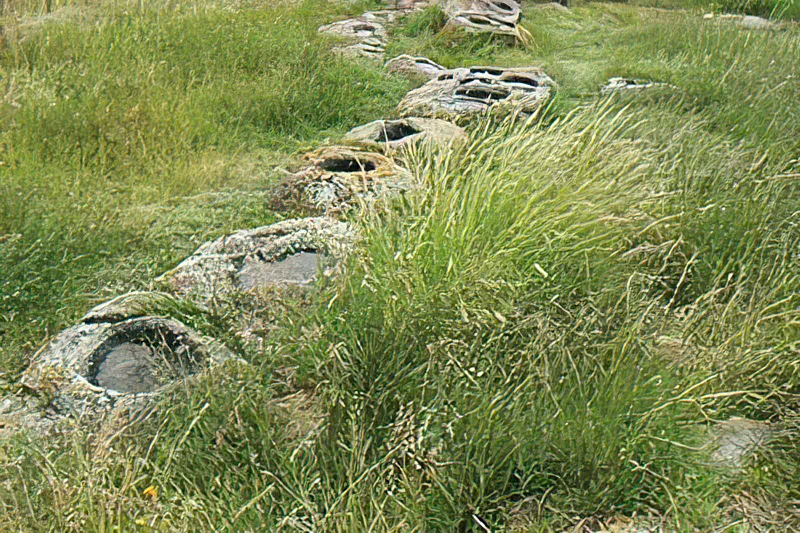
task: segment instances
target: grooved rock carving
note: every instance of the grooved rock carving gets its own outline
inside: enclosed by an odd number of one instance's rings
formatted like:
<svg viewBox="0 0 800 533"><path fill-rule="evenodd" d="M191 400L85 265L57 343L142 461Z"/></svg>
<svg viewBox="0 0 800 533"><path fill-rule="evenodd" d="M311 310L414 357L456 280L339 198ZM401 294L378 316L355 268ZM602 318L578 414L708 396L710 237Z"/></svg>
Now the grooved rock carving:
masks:
<svg viewBox="0 0 800 533"><path fill-rule="evenodd" d="M409 92L397 107L402 116L419 116L449 118L489 111L503 113L519 112L524 113L533 113L549 98L553 81L538 68L471 67L448 70L419 88Z"/></svg>
<svg viewBox="0 0 800 533"><path fill-rule="evenodd" d="M112 407L115 403L131 404L138 397L151 395L163 387L232 358L233 354L219 342L202 335L175 319L148 314L149 310L163 308L169 297L158 293L134 292L117 298L93 309L76 325L64 330L48 345L39 352L23 375L21 382L26 388L54 396L53 404L59 413L97 412Z"/></svg>
<svg viewBox="0 0 800 533"><path fill-rule="evenodd" d="M411 185L411 175L392 160L378 153L342 146L333 146L323 148L305 155L303 159L309 162L310 166L287 177L277 188L271 203L272 207L278 209L298 209L333 215L349 210L361 201L369 203L382 196L409 189Z"/></svg>
<svg viewBox="0 0 800 533"><path fill-rule="evenodd" d="M401 55L386 62L385 69L390 72L400 74L414 78L433 79L448 69L424 57L416 57L408 55Z"/></svg>
<svg viewBox="0 0 800 533"><path fill-rule="evenodd" d="M386 44L386 24L394 21L399 14L392 11L385 11L381 12L368 12L358 17L340 21L322 26L317 30L321 33L342 38L351 42L333 48L333 51L348 56L360 56L375 59L382 60Z"/></svg>
<svg viewBox="0 0 800 533"><path fill-rule="evenodd" d="M354 238L354 234L347 224L327 218L307 218L289 220L251 230L241 230L203 245L174 269L161 276L178 294L198 297L202 300L209 300L218 295L271 288L293 286L304 286L313 282L324 267L343 257ZM329 267L322 272L329 275L334 271Z"/></svg>
<svg viewBox="0 0 800 533"><path fill-rule="evenodd" d="M516 0L447 0L444 5L444 9L449 19L448 25L462 28L469 32L477 33L484 32L520 37L520 31L518 26L521 10L520 3Z"/></svg>
<svg viewBox="0 0 800 533"><path fill-rule="evenodd" d="M396 149L401 148L411 143L421 141L445 144L452 142L466 139L467 134L461 127L441 119L429 118L410 117L394 120L377 120L359 127L355 128L346 134L345 140L373 147L382 147L386 149Z"/></svg>

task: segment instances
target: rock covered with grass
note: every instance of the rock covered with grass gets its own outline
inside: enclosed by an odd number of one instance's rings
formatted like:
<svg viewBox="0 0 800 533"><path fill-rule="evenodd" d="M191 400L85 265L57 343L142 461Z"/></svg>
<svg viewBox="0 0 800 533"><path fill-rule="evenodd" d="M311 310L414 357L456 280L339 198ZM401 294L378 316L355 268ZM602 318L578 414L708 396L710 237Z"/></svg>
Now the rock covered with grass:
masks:
<svg viewBox="0 0 800 533"><path fill-rule="evenodd" d="M231 359L233 355L223 344L199 333L176 319L158 314L157 310L174 301L168 296L156 293L134 292L117 298L93 309L83 317L79 323L63 331L37 354L21 379L23 387L52 398L52 404L60 414L102 411L118 403L129 404L142 395L148 396L171 384Z"/></svg>
<svg viewBox="0 0 800 533"><path fill-rule="evenodd" d="M540 69L533 67L518 68L488 67L476 67L450 69L417 89L410 91L400 103L398 109L403 116L417 116L447 118L491 112L501 114L516 112L527 114L534 113L550 96L554 81Z"/></svg>
<svg viewBox="0 0 800 533"><path fill-rule="evenodd" d="M367 146L392 150L401 148L417 142L426 142L445 145L452 143L466 140L467 135L464 129L450 122L433 118L408 117L394 120L377 120L353 129L346 134L345 140Z"/></svg>
<svg viewBox="0 0 800 533"><path fill-rule="evenodd" d="M290 286L307 286L321 275L333 275L336 261L343 257L354 240L354 231L345 223L324 217L294 219L250 230L242 230L205 244L175 268L161 276L178 295L197 297L206 302L217 296L239 292L259 291Z"/></svg>
<svg viewBox="0 0 800 533"><path fill-rule="evenodd" d="M371 203L380 198L411 188L411 174L385 155L357 148L345 146L328 146L304 155L302 159L311 165L289 176L277 187L271 202L273 209L291 209L331 215L337 215L345 212L362 202ZM412 132L411 128L402 132Z"/></svg>

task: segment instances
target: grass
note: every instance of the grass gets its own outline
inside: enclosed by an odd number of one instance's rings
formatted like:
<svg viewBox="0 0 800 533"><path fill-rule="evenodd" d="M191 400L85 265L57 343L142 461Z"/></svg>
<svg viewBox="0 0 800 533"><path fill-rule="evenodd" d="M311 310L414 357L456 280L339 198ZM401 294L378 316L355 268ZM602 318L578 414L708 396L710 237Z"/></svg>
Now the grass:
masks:
<svg viewBox="0 0 800 533"><path fill-rule="evenodd" d="M147 410L96 427L82 420L47 440L23 433L0 443L0 528L10 530L117 531L557 531L634 515L674 531L797 529L798 422L800 383L800 281L798 81L800 35L793 25L776 32L754 32L703 22L693 10L664 12L629 5L585 3L564 12L526 6L525 23L534 40L528 48L441 30L441 13L432 8L407 19L391 36L389 52L423 54L448 66L471 64L542 65L560 85L552 103L531 121L474 122L468 144L449 150L418 150L407 164L424 187L381 212L353 217L365 236L344 277L317 288L300 303L290 299L260 311L282 319L259 350L234 343L237 305L207 310L178 307L182 319L231 343L249 360L174 389ZM264 207L276 165L286 164L292 153L372 119L390 114L410 82L384 75L377 66L336 60L315 27L368 5L298 4L187 5L142 9L103 4L15 25L0 54L5 99L0 110L1 364L10 384L32 351L95 303L123 291L144 287L209 237L279 219ZM732 415L771 421L778 433L739 473L708 463L708 428ZM639 97L597 97L601 82L617 75L657 79L676 86Z"/></svg>

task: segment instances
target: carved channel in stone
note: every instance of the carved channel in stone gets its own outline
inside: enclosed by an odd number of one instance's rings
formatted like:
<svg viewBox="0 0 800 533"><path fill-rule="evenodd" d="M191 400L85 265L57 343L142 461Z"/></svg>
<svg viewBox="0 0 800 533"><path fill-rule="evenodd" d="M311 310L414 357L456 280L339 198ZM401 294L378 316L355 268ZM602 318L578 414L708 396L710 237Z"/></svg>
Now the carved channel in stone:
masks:
<svg viewBox="0 0 800 533"><path fill-rule="evenodd" d="M415 128L410 124L404 121L386 121L383 126L382 131L374 141L381 143L397 141L410 136L420 133L421 130Z"/></svg>
<svg viewBox="0 0 800 533"><path fill-rule="evenodd" d="M321 169L333 172L368 172L376 169L376 164L372 161L362 161L356 158L339 157L322 160L318 165Z"/></svg>

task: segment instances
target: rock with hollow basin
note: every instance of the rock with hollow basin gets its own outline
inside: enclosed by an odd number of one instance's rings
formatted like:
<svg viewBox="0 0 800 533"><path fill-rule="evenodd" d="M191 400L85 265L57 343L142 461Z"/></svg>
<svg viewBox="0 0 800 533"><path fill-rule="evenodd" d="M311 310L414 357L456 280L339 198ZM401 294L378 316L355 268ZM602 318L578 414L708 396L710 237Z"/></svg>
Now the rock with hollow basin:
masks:
<svg viewBox="0 0 800 533"><path fill-rule="evenodd" d="M302 287L310 284L321 274L331 275L336 262L343 257L355 237L348 224L327 218L319 217L289 220L251 230L241 230L203 245L188 258L161 277L176 293L206 301L222 295L287 287Z"/></svg>
<svg viewBox="0 0 800 533"><path fill-rule="evenodd" d="M464 129L452 123L440 119L415 117L408 117L394 120L378 120L355 128L346 134L345 140L367 146L395 150L416 142L430 142L444 145L465 140L467 135Z"/></svg>
<svg viewBox="0 0 800 533"><path fill-rule="evenodd" d="M538 68L469 67L449 70L417 89L410 91L400 103L398 109L403 116L417 116L447 118L484 113L488 111L495 113L511 113L516 112L527 114L535 112L550 96L554 81Z"/></svg>
<svg viewBox="0 0 800 533"><path fill-rule="evenodd" d="M125 403L134 398L151 395L163 388L232 358L233 354L224 346L215 340L200 334L179 321L170 317L147 314L149 310L164 308L164 302L171 298L163 294L138 292L125 295L92 309L78 324L63 331L47 346L40 351L23 375L21 382L26 388L54 397L53 405L61 413L91 412L111 407L120 402Z"/></svg>
<svg viewBox="0 0 800 533"><path fill-rule="evenodd" d="M378 153L349 146L328 146L302 156L310 165L286 178L276 189L270 205L275 209L290 209L333 216L341 214L360 204L370 204L376 200L411 188L411 177L409 172L395 163L392 159Z"/></svg>

